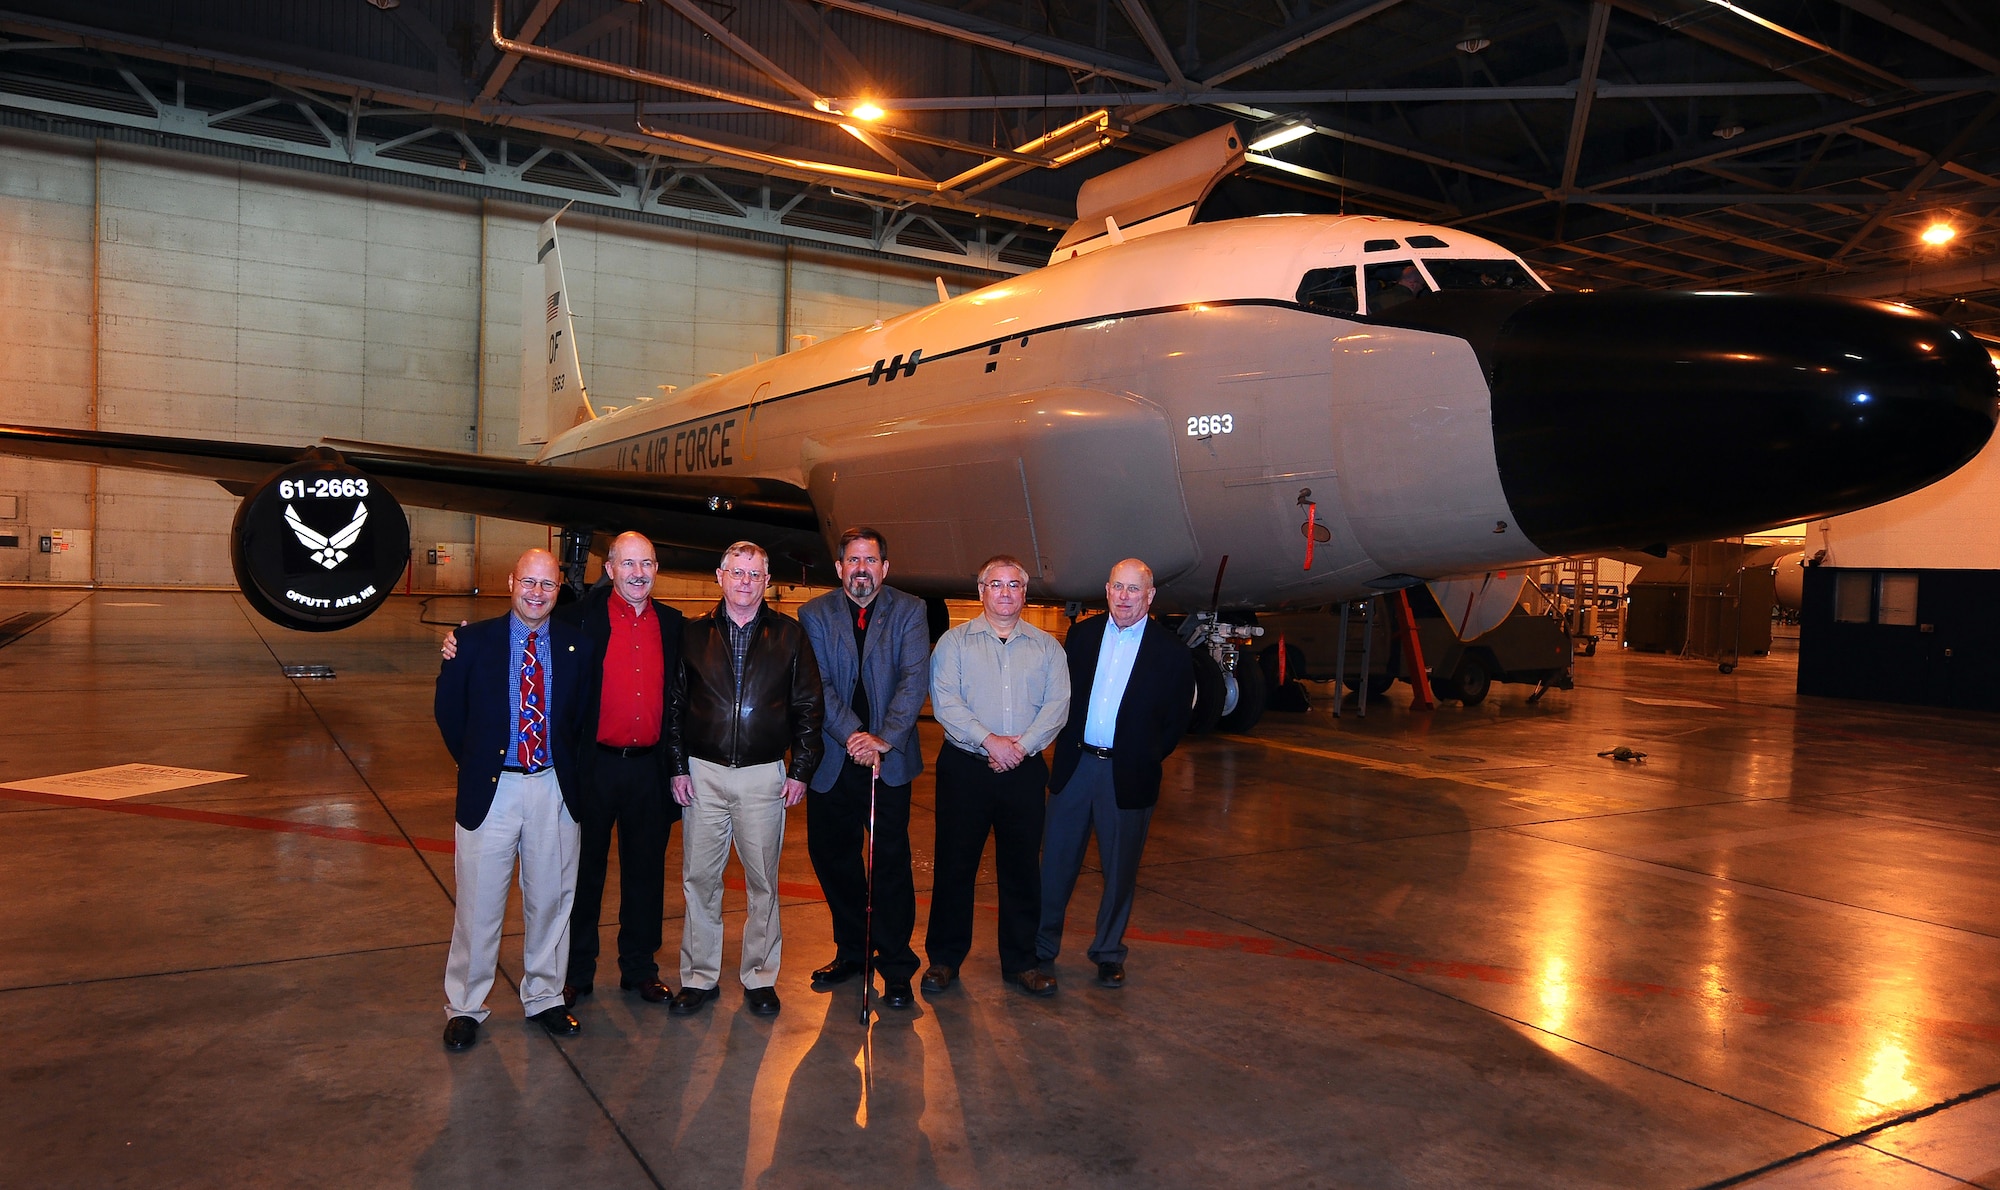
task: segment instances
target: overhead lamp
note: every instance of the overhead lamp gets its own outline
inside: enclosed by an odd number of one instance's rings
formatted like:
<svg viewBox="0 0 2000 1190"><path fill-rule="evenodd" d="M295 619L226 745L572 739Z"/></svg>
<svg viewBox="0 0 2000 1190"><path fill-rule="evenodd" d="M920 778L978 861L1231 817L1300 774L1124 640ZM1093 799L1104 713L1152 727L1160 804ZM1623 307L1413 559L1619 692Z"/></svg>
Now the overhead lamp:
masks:
<svg viewBox="0 0 2000 1190"><path fill-rule="evenodd" d="M1476 18L1468 18L1460 39L1454 44L1460 52L1470 55L1477 54L1492 45L1491 39L1486 36L1480 23Z"/></svg>
<svg viewBox="0 0 2000 1190"><path fill-rule="evenodd" d="M1922 242L1932 247L1942 247L1956 237L1956 229L1949 223L1941 220L1932 223L1920 234Z"/></svg>
<svg viewBox="0 0 2000 1190"><path fill-rule="evenodd" d="M1731 104L1725 107L1712 132L1713 137L1725 140L1730 140L1744 133L1746 129L1735 107Z"/></svg>
<svg viewBox="0 0 2000 1190"><path fill-rule="evenodd" d="M377 8L385 11L394 9L400 6L401 0L367 0L368 3Z"/></svg>
<svg viewBox="0 0 2000 1190"><path fill-rule="evenodd" d="M1270 124L1258 133L1248 146L1250 152L1264 152L1306 137L1315 132L1316 128L1312 121L1302 116L1292 116Z"/></svg>
<svg viewBox="0 0 2000 1190"><path fill-rule="evenodd" d="M882 119L887 113L880 105L867 98L848 100L833 98L819 98L812 101L812 107L817 111L838 116L846 116L865 122L873 122Z"/></svg>

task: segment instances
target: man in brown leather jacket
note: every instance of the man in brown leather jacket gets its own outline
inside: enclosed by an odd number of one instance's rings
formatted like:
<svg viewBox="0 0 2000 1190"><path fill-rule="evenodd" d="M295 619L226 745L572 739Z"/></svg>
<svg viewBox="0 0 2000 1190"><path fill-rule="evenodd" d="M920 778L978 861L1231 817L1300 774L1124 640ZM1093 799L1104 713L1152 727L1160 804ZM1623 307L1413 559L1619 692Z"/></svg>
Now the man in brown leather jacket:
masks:
<svg viewBox="0 0 2000 1190"><path fill-rule="evenodd" d="M822 687L814 655L798 622L763 603L770 572L767 553L754 543L738 542L726 551L716 575L723 596L712 612L687 622L683 645L687 695L679 739L673 740L673 796L683 807L683 879L686 904L680 970L682 987L668 1007L675 1015L690 1015L718 996L723 940L721 909L723 875L732 841L744 870L749 899L739 972L748 1007L758 1015L774 1015L781 1009L774 987L782 954L777 881L786 810L802 798L821 755Z"/></svg>

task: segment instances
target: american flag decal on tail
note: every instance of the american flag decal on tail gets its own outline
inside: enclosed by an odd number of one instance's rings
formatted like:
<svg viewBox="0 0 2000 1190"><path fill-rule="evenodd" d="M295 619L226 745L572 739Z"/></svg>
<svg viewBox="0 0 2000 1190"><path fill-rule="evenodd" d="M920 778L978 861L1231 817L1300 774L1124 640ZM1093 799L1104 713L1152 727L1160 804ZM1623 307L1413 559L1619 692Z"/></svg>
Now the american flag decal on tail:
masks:
<svg viewBox="0 0 2000 1190"><path fill-rule="evenodd" d="M561 291L559 290L550 294L548 298L545 321L552 320L557 317L560 308Z"/></svg>

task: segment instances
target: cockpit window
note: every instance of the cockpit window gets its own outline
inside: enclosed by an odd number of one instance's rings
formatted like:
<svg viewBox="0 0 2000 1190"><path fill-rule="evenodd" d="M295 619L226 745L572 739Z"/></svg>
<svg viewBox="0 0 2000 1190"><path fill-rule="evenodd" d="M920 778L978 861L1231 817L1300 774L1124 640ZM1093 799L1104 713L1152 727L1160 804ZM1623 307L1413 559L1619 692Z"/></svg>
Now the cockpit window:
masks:
<svg viewBox="0 0 2000 1190"><path fill-rule="evenodd" d="M1509 260L1453 259L1425 258L1424 265L1441 290L1538 290L1542 288L1518 262Z"/></svg>
<svg viewBox="0 0 2000 1190"><path fill-rule="evenodd" d="M1329 314L1353 314L1359 311L1354 266L1311 270L1306 274L1297 291L1296 300L1302 305L1317 312Z"/></svg>
<svg viewBox="0 0 2000 1190"><path fill-rule="evenodd" d="M1371 239L1364 242L1363 252L1388 251L1397 249L1401 246L1397 240L1392 238L1385 239Z"/></svg>
<svg viewBox="0 0 2000 1190"><path fill-rule="evenodd" d="M1407 242L1411 248L1442 248L1448 246L1446 242L1434 235L1426 234L1409 236Z"/></svg>
<svg viewBox="0 0 2000 1190"><path fill-rule="evenodd" d="M1413 262L1405 260L1370 264L1365 266L1365 277L1369 314L1379 314L1430 292L1431 288Z"/></svg>

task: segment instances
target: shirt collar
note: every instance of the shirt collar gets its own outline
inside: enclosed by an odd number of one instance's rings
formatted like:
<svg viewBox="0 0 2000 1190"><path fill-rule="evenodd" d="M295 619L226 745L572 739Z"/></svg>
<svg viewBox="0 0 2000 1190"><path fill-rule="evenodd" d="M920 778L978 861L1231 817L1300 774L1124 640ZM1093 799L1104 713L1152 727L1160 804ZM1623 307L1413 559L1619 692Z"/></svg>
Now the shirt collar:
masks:
<svg viewBox="0 0 2000 1190"><path fill-rule="evenodd" d="M1120 628L1107 612L1106 619L1106 629L1108 634L1115 634L1122 637L1137 633L1142 634L1147 621L1147 617L1142 616L1128 628Z"/></svg>
<svg viewBox="0 0 2000 1190"><path fill-rule="evenodd" d="M640 607L635 609L632 605L621 596L613 591L611 598L614 614L619 614L631 619L642 622L647 617L652 614L652 606L650 598Z"/></svg>
<svg viewBox="0 0 2000 1190"><path fill-rule="evenodd" d="M737 628L736 623L730 615L728 606L723 600L719 599L711 615L726 627L733 629ZM761 599L756 611L747 624L741 626L741 630L747 630L756 626L766 606Z"/></svg>

